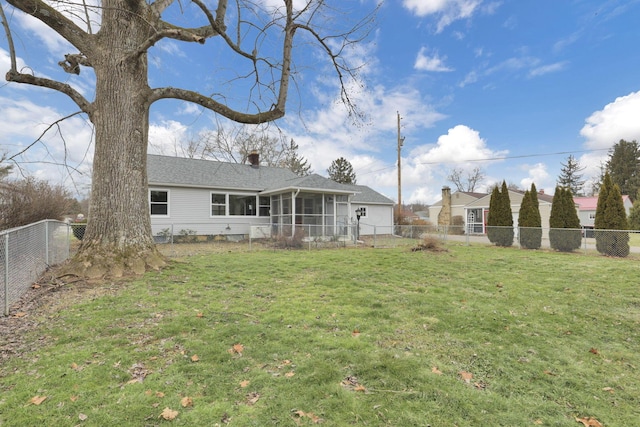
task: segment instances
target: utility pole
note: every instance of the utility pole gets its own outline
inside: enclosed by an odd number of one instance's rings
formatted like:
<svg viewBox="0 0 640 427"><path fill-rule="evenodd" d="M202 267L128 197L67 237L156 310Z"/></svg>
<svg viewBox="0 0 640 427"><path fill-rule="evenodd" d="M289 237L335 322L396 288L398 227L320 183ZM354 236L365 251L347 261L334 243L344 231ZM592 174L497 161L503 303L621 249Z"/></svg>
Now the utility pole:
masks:
<svg viewBox="0 0 640 427"><path fill-rule="evenodd" d="M401 136L401 124L400 126L401 118L399 112L397 112L397 154L398 158L397 160L398 182L398 210L397 217L399 221L400 219L402 208L401 182L401 148L403 144L405 138Z"/></svg>

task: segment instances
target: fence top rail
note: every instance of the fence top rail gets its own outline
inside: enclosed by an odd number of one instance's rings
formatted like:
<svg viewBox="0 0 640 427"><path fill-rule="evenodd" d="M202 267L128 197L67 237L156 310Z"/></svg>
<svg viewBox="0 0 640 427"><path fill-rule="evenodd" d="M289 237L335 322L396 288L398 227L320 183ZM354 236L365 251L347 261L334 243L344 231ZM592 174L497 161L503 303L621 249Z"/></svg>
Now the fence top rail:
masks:
<svg viewBox="0 0 640 427"><path fill-rule="evenodd" d="M0 236L2 236L24 229L28 228L41 223L52 222L53 222L61 224L68 224L64 222L59 220L51 219L45 219L37 222L28 224L23 226L17 227L12 228L0 231Z"/></svg>

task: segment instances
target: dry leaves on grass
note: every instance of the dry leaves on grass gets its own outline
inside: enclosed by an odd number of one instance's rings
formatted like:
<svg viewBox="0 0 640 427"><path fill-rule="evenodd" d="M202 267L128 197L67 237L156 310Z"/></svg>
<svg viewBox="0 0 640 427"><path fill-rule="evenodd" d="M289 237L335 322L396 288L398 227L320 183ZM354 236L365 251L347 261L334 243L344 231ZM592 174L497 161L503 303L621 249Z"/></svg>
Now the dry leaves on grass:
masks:
<svg viewBox="0 0 640 427"><path fill-rule="evenodd" d="M354 376L347 376L346 378L341 381L341 386L349 390L351 390L357 392L365 392L368 390L363 385L359 383L358 379Z"/></svg>
<svg viewBox="0 0 640 427"><path fill-rule="evenodd" d="M461 371L460 373L459 371L459 375L465 382L466 383L470 384L472 377L473 379L473 374L465 371Z"/></svg>
<svg viewBox="0 0 640 427"><path fill-rule="evenodd" d="M438 368L434 366L434 368L433 366L431 372L437 375L441 375L443 374Z"/></svg>
<svg viewBox="0 0 640 427"><path fill-rule="evenodd" d="M306 412L299 410L295 411L294 410L294 415L298 418L295 420L296 424L300 425L298 421L300 420L298 419L306 418L310 419L313 424L318 424L322 422L323 420L319 417L311 412Z"/></svg>
<svg viewBox="0 0 640 427"><path fill-rule="evenodd" d="M236 355L242 356L243 350L244 352L244 347L242 344L238 343L236 344L234 344L231 348L227 350L227 352L233 355L238 354Z"/></svg>
<svg viewBox="0 0 640 427"><path fill-rule="evenodd" d="M36 395L29 400L29 404L32 404L38 406L44 402L47 398L47 396L38 396Z"/></svg>
<svg viewBox="0 0 640 427"><path fill-rule="evenodd" d="M193 401L191 397L186 396L181 399L181 406L185 408L188 407L192 407L193 405Z"/></svg>
<svg viewBox="0 0 640 427"><path fill-rule="evenodd" d="M256 392L251 392L253 393L248 393L246 396L246 404L250 406L254 405L260 398L260 394Z"/></svg>
<svg viewBox="0 0 640 427"><path fill-rule="evenodd" d="M581 418L576 417L576 422L582 423L585 427L603 427L603 425L596 419L591 417L587 417Z"/></svg>
<svg viewBox="0 0 640 427"><path fill-rule="evenodd" d="M165 420L174 420L179 414L179 412L171 409L167 407L165 407L161 414L157 417L159 418L163 418Z"/></svg>

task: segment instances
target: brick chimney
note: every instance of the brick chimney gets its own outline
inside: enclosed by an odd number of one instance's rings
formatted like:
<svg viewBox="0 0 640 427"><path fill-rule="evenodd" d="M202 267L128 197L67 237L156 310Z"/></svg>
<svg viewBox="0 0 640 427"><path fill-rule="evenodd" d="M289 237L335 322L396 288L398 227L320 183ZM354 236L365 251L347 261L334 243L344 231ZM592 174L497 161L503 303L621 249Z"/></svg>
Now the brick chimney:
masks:
<svg viewBox="0 0 640 427"><path fill-rule="evenodd" d="M258 150L252 150L250 154L248 156L248 160L252 168L259 168L259 155L257 151Z"/></svg>
<svg viewBox="0 0 640 427"><path fill-rule="evenodd" d="M442 206L440 211L438 215L438 225L449 226L452 222L451 197L451 188L445 185L442 189Z"/></svg>

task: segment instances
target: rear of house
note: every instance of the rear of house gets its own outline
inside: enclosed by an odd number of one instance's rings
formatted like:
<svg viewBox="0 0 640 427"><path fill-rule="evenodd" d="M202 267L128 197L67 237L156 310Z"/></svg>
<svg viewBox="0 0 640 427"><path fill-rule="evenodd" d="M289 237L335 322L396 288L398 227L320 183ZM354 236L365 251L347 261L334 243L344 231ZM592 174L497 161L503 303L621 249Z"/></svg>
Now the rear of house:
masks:
<svg viewBox="0 0 640 427"><path fill-rule="evenodd" d="M250 157L251 164L238 164L195 159L148 155L149 201L152 229L158 241L170 236L191 236L195 239L213 239L238 240L250 237L268 237L281 234L292 235L299 229L308 237L352 237L355 220L355 209L363 209L361 234L372 233L377 225L391 226L393 219L393 202L366 186L342 185L316 174L300 177L286 168L260 166L258 156Z"/></svg>

